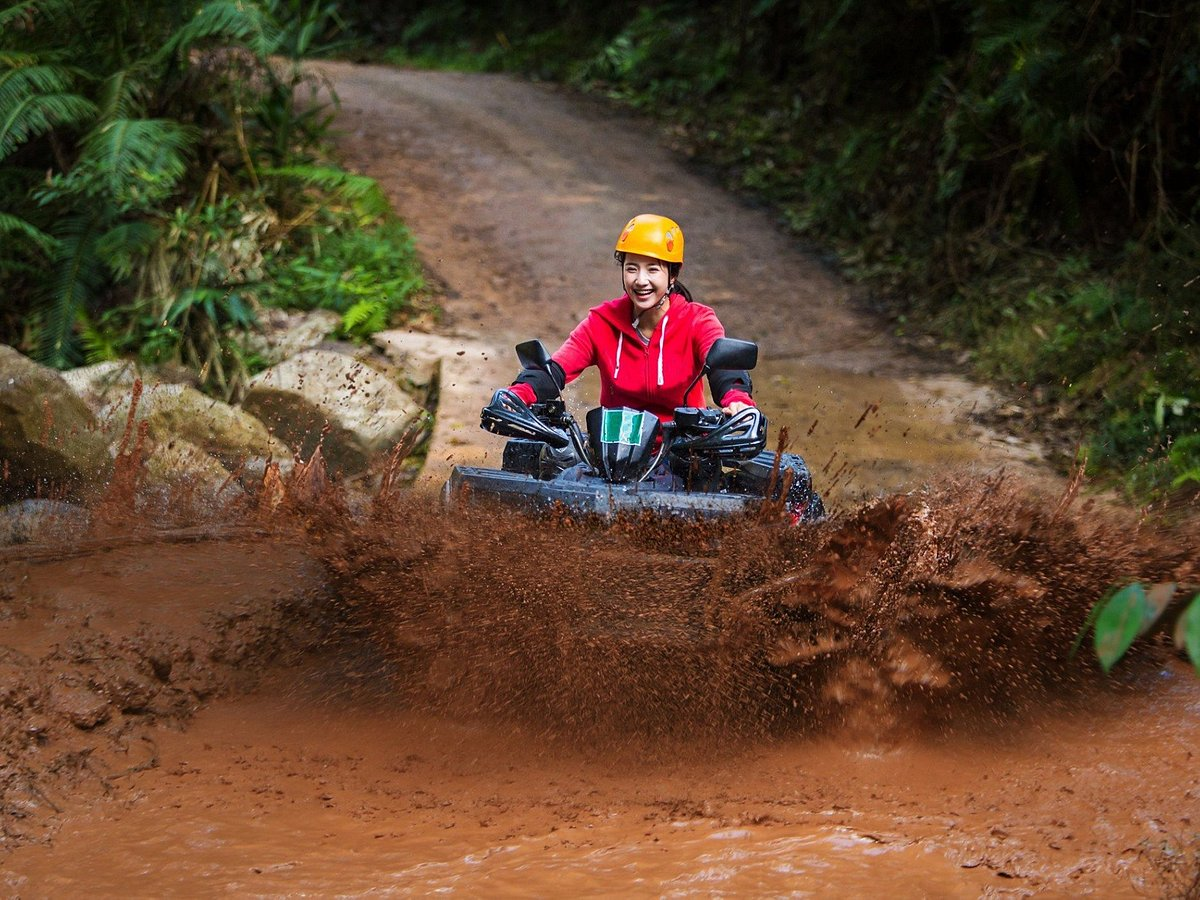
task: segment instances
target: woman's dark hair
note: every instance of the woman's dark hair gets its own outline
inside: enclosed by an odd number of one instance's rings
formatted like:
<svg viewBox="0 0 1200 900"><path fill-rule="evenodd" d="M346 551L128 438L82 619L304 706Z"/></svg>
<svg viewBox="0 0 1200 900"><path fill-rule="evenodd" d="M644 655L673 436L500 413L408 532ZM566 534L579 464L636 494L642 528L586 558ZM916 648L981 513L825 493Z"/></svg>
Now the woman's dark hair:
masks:
<svg viewBox="0 0 1200 900"><path fill-rule="evenodd" d="M678 275L682 267L682 263L672 262L666 262L668 269L669 278L674 282L672 289L672 293L677 293L685 297L688 302L693 302L693 298L690 292L685 285L677 280ZM626 253L623 251L614 251L614 257L620 266L624 265Z"/></svg>

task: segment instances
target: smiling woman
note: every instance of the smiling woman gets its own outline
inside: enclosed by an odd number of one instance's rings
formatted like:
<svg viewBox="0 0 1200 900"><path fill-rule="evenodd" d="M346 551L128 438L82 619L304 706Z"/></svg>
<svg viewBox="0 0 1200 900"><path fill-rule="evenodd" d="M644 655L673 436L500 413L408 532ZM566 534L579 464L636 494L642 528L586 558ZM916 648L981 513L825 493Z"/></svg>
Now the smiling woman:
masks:
<svg viewBox="0 0 1200 900"><path fill-rule="evenodd" d="M703 387L696 379L714 342L726 334L713 309L694 301L689 291L678 281L684 258L684 230L674 220L657 214L641 214L630 219L618 236L613 252L622 269L623 295L593 308L552 356L549 371L524 370L513 385L514 393L527 403L550 399L592 365L598 368L601 380L601 405L611 408L626 407L653 412L661 421L670 421L679 406L704 407ZM710 373L709 382L713 400L729 414L754 405L749 374L743 371L721 370Z"/></svg>

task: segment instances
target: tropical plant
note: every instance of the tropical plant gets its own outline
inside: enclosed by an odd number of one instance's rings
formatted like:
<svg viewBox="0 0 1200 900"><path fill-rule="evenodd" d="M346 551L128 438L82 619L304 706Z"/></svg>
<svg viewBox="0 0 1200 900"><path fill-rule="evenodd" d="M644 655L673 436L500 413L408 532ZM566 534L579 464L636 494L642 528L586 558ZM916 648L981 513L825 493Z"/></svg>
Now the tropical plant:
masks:
<svg viewBox="0 0 1200 900"><path fill-rule="evenodd" d="M385 225L391 212L378 183L323 161L322 141L330 123L329 99L317 96L323 86L299 64L302 57L346 46L336 3L313 0L176 0L21 0L0 10L0 236L0 289L10 301L0 319L0 335L57 367L118 354L137 354L149 362L171 361L195 366L208 389L228 398L237 397L253 364L243 349L244 331L254 325L259 294L291 306L279 291L263 290L264 260L320 247L330 232L354 228L400 242L389 251L404 261L404 274L371 290L365 285L376 269L343 279L347 267L337 266L338 311L347 314L345 333L360 336L386 322L421 284L406 231ZM296 277L300 297L319 289Z"/></svg>
<svg viewBox="0 0 1200 900"><path fill-rule="evenodd" d="M267 262L258 295L264 304L305 309L328 309L343 315L341 331L344 336L360 339L391 324L397 314L413 311L424 284L411 237L404 225L392 217L371 228L343 228L333 224L315 225L305 230L296 242L292 253L274 257Z"/></svg>
<svg viewBox="0 0 1200 900"><path fill-rule="evenodd" d="M1139 582L1133 582L1114 591L1094 606L1076 642L1075 650L1080 646L1088 630L1092 630L1095 653L1103 669L1108 672L1124 657L1136 639L1155 628L1171 630L1176 647L1190 658L1196 670L1200 675L1200 593L1196 593L1189 602L1175 583L1161 583L1147 587Z"/></svg>
<svg viewBox="0 0 1200 900"><path fill-rule="evenodd" d="M24 0L0 10L0 122L6 123L0 137L0 163L7 169L3 201L9 208L8 229L25 238L24 258L40 258L53 274L28 285L29 312L38 322L37 356L60 367L78 358L74 329L80 314L100 303L162 234L156 214L180 193L203 139L215 122L214 109L199 98L211 97L221 77L203 63L202 47L234 43L263 58L272 48L270 25L255 6L232 2L152 2L148 0Z"/></svg>

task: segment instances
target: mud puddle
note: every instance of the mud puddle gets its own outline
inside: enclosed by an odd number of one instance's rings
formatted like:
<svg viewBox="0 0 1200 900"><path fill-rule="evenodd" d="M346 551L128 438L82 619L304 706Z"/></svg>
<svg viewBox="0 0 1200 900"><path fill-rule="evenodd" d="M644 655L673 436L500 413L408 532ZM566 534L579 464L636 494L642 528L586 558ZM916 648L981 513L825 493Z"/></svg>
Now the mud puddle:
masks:
<svg viewBox="0 0 1200 900"><path fill-rule="evenodd" d="M1200 692L1175 671L1150 695L1120 697L1103 713L1079 709L1032 717L1017 731L949 740L881 744L838 737L720 745L700 741L599 751L567 746L508 724L430 715L399 704L378 683L356 698L329 693L328 673L317 669L275 677L263 693L205 709L187 731L160 734L161 767L139 773L120 798L73 814L48 846L30 846L0 863L0 882L16 897L68 896L85 886L95 896L155 895L358 896L454 893L495 896L570 895L588 896L839 895L945 896L1067 895L1144 896L1156 886L1153 860L1143 852L1196 809L1196 784L1186 784L1200 732L1194 719L1182 729L1177 713L1200 706Z"/></svg>
<svg viewBox="0 0 1200 900"><path fill-rule="evenodd" d="M1115 683L1067 651L1096 594L1120 575L1194 582L1200 557L1193 542L1065 494L1043 497L1021 482L958 483L875 499L814 528L790 528L768 515L716 525L640 518L614 523L530 520L477 508L449 516L415 492L386 492L350 505L313 464L298 466L276 511L279 547L257 541L138 544L63 560L9 561L5 643L27 641L21 690L6 696L4 737L30 781L5 783L7 824L27 824L40 806L43 825L0 861L0 882L16 897L214 894L553 893L662 895L875 893L882 883L899 896L1094 892L1115 897L1153 883L1148 852L1170 840L1190 848L1200 792L1194 748L1200 745L1200 682L1152 640ZM317 569L329 585L320 608L288 601ZM309 656L281 656L292 616ZM95 715L55 699L57 678ZM153 661L160 647L174 648L169 669ZM36 734L21 730L31 715L47 718Z"/></svg>
<svg viewBox="0 0 1200 900"><path fill-rule="evenodd" d="M618 145L593 140L615 117L514 80L331 65L343 98L346 153L380 176L447 286L445 328L486 329L505 345L535 335L554 345L591 304L612 295L611 227L630 216L629 203L675 202L689 230L689 282L734 334L764 346L755 395L812 466L839 515L821 528L784 531L768 517L715 531L635 520L609 530L563 521L444 517L413 499L360 503L352 516L311 478L292 514L303 552L256 545L236 554L145 546L106 573L105 553L45 572L37 597L17 585L1 601L0 644L29 648L5 660L23 679L3 700L5 744L24 754L1 774L8 855L0 859L0 881L14 896L429 893L640 894L1155 895L1166 845L1191 853L1199 827L1200 685L1158 642L1144 641L1115 680L1066 654L1091 602L1118 578L1197 581L1196 533L1159 533L1133 515L1112 518L1062 484L1048 492L995 471L1012 459L1005 441L981 453L963 381L940 381L852 311L847 292L772 227L627 129ZM477 453L479 397L507 377L464 357L457 425L443 407L426 477L439 486L454 452ZM286 623L310 607L285 602L315 569L336 589L304 649L362 648L366 665L348 670L336 653L284 668L277 657ZM171 702L161 707L113 704L126 683ZM168 601L183 581L209 591L175 616ZM88 609L116 609L101 641L71 642L106 616ZM977 468L957 482L936 479L964 460ZM51 702L56 677L82 705ZM245 693L265 669L272 679L251 697Z"/></svg>
<svg viewBox="0 0 1200 900"><path fill-rule="evenodd" d="M1034 444L989 432L968 423L975 411L991 407L995 400L988 392L955 377L913 374L906 377L887 377L832 368L797 360L766 360L754 373L755 397L776 430L787 427L791 449L803 455L814 475L814 483L833 507L857 503L873 496L916 488L953 472L974 471L979 477L1002 468L1025 479L1039 481L1040 449Z"/></svg>

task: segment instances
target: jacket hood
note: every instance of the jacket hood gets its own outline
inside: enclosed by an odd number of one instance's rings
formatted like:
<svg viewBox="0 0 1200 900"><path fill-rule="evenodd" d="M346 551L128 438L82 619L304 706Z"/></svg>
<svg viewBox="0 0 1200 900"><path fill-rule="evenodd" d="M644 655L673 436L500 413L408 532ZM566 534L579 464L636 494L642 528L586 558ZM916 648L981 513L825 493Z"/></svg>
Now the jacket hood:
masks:
<svg viewBox="0 0 1200 900"><path fill-rule="evenodd" d="M621 332L632 338L639 339L637 330L633 324L633 305L631 299L627 293L593 307L589 311L609 322ZM680 307L689 301L681 294L673 292L670 296L670 303L666 315L670 316L675 314Z"/></svg>
<svg viewBox="0 0 1200 900"><path fill-rule="evenodd" d="M617 328L618 339L612 376L614 381L619 377L621 361L626 337L640 342L642 338L633 323L633 302L627 293L594 308L590 311ZM664 362L666 335L671 316L679 313L680 307L687 304L687 300L682 294L672 293L669 297L669 303L667 311L656 327L658 356L657 361L656 384L661 387L664 382Z"/></svg>

